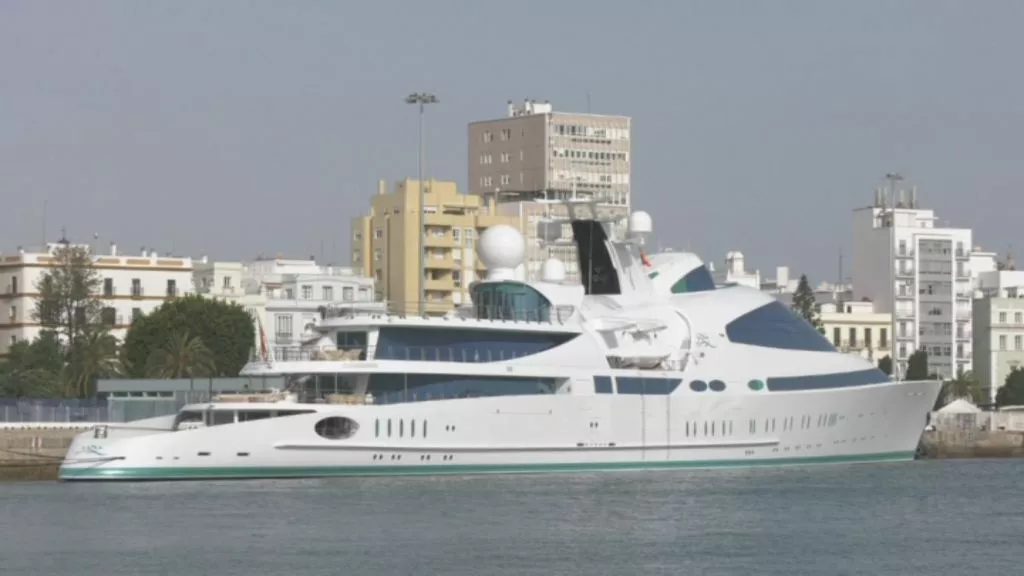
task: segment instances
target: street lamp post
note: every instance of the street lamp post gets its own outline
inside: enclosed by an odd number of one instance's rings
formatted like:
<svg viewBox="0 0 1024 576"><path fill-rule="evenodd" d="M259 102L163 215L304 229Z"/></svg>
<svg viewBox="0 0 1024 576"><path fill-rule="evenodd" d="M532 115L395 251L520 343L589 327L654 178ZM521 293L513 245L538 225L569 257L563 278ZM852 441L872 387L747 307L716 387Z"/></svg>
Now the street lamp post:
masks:
<svg viewBox="0 0 1024 576"><path fill-rule="evenodd" d="M425 216L425 188L423 180L424 150L424 118L425 106L429 104L435 104L440 101L435 95L430 93L413 93L406 97L405 104L419 105L419 139L418 162L419 204L419 233L420 239L419 244L418 269L418 310L422 316L426 311L426 297L424 288L426 223Z"/></svg>
<svg viewBox="0 0 1024 576"><path fill-rule="evenodd" d="M899 360L897 354L898 349L896 340L897 334L896 271L897 266L896 257L896 224L895 220L896 212L896 183L903 180L902 175L895 173L887 173L885 177L889 182L889 225L890 229L889 248L889 266L890 278L889 287L891 295L891 333L890 340L892 348L890 356L893 360L892 367L896 380L902 380Z"/></svg>

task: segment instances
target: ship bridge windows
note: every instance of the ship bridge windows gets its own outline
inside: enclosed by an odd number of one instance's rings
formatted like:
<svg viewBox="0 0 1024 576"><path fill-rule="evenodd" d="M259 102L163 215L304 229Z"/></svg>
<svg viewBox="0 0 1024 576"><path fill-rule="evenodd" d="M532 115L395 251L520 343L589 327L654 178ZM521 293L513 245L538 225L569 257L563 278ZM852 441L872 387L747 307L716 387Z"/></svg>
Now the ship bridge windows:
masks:
<svg viewBox="0 0 1024 576"><path fill-rule="evenodd" d="M369 376L367 392L373 397L374 404L387 404L445 399L500 396L539 395L553 394L556 388L556 380L551 378L520 378L500 376L475 376L420 374L392 374L374 373ZM426 431L424 422L424 436Z"/></svg>
<svg viewBox="0 0 1024 576"><path fill-rule="evenodd" d="M443 327L386 327L381 327L374 357L379 360L395 360L459 362L492 362L515 359L546 351L572 340L578 334L557 332L544 332Z"/></svg>
<svg viewBox="0 0 1024 576"><path fill-rule="evenodd" d="M671 293L676 294L714 290L715 285L711 275L706 266L701 265L688 273L672 285L671 289Z"/></svg>
<svg viewBox="0 0 1024 576"><path fill-rule="evenodd" d="M778 301L773 301L738 317L726 325L726 334L731 342L756 346L794 350L825 352L836 352L835 347L815 327Z"/></svg>
<svg viewBox="0 0 1024 576"><path fill-rule="evenodd" d="M338 331L335 335L337 350L345 352L356 353L360 354L358 360L366 360L367 334L365 331Z"/></svg>
<svg viewBox="0 0 1024 576"><path fill-rule="evenodd" d="M470 291L477 319L534 322L550 322L551 305L549 300L533 287L520 282L510 281L487 282L474 285Z"/></svg>

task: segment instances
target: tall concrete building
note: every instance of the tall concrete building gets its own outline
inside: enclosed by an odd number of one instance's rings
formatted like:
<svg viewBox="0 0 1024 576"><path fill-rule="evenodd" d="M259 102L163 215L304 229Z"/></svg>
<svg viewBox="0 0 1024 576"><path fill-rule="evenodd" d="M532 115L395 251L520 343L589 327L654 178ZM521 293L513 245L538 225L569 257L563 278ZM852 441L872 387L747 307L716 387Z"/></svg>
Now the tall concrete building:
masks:
<svg viewBox="0 0 1024 576"><path fill-rule="evenodd" d="M947 379L972 368L971 330L972 324L972 278L970 266L972 251L972 230L942 226L934 211L918 207L915 190L901 190L894 194L882 189L876 191L874 204L854 211L853 250L853 296L855 300L869 299L875 303L875 312L893 314L895 327L893 335L895 368L899 376L905 374L908 358L916 349L924 349L928 354L929 371Z"/></svg>
<svg viewBox="0 0 1024 576"><path fill-rule="evenodd" d="M567 280L579 280L578 265L564 206L547 204L542 200L590 199L599 201L599 217L618 221L612 226L613 232L624 231L631 207L631 118L623 116L555 112L550 103L527 100L520 106L509 101L506 117L469 123L468 135L468 184L472 193L495 199L498 213L517 220L526 240L526 273L529 278L537 278L545 259L557 257L566 264Z"/></svg>
<svg viewBox="0 0 1024 576"><path fill-rule="evenodd" d="M454 182L432 180L425 183L425 233L419 233L420 197L419 181L407 179L396 183L394 191L388 191L384 179L379 182L377 195L372 196L370 214L353 219L352 225L352 267L375 280L378 299L385 299L392 310L400 313L439 315L469 301L469 285L486 271L476 258L475 243L482 229L502 223L518 227L518 219L496 215L492 198L490 205L477 195L460 194ZM421 249L424 253L422 274L419 268L419 257Z"/></svg>

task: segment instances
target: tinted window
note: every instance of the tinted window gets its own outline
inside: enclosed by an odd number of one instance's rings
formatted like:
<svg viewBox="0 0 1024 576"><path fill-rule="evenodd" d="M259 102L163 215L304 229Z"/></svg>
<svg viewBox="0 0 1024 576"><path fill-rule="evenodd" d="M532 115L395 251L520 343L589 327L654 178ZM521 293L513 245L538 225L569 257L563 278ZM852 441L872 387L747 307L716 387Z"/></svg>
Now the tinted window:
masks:
<svg viewBox="0 0 1024 576"><path fill-rule="evenodd" d="M606 243L607 235L599 222L591 220L573 220L571 224L577 251L581 283L588 295L604 295L621 294L618 275L612 264L611 258Z"/></svg>
<svg viewBox="0 0 1024 576"><path fill-rule="evenodd" d="M556 386L554 379L542 378L522 378L491 376L434 375L424 374L393 374L375 373L370 375L367 391L373 396L375 404L384 404L442 399L500 396L535 395L553 394Z"/></svg>
<svg viewBox="0 0 1024 576"><path fill-rule="evenodd" d="M673 285L670 291L674 294L702 291L714 290L715 286L712 278L706 267L703 265L691 271Z"/></svg>
<svg viewBox="0 0 1024 576"><path fill-rule="evenodd" d="M542 352L567 342L577 335L561 333L452 328L438 328L381 327L375 354L376 359L462 362L494 362L523 357Z"/></svg>
<svg viewBox="0 0 1024 576"><path fill-rule="evenodd" d="M834 352L835 348L823 335L808 322L779 302L772 302L749 312L730 322L726 327L726 334L731 342L766 347L796 350Z"/></svg>

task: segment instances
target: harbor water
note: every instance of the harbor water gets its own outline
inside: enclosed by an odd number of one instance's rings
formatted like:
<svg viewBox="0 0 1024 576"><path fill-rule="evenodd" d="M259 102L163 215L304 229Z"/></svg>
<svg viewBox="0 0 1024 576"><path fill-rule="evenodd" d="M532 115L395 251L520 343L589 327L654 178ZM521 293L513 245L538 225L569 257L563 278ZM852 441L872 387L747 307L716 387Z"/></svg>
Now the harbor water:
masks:
<svg viewBox="0 0 1024 576"><path fill-rule="evenodd" d="M1024 460L942 460L887 464L722 470L420 478L365 478L261 481L103 484L16 483L0 486L0 554L4 574L147 575L271 575L397 574L508 575L700 574L704 575L883 574L942 576L974 573L1019 574L1024 506L1019 505L1019 486Z"/></svg>

